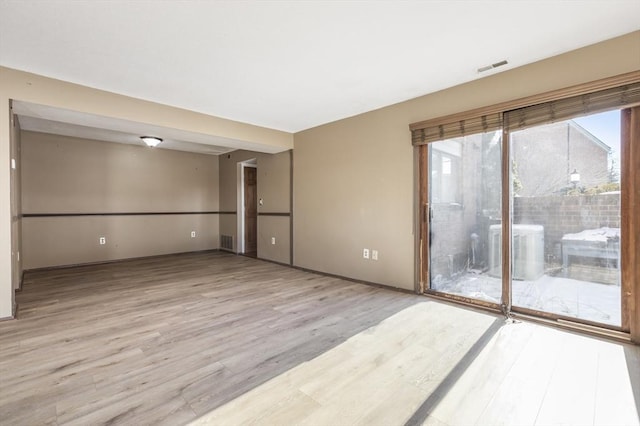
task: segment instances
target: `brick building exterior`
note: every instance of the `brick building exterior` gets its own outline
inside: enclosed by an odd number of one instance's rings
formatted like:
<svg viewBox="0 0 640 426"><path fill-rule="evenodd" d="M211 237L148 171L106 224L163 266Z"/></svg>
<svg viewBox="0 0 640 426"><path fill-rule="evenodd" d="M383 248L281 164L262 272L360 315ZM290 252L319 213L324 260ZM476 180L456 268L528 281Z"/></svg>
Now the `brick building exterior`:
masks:
<svg viewBox="0 0 640 426"><path fill-rule="evenodd" d="M574 185L570 182L570 175L573 170L577 170L580 175L579 187L590 188L609 182L608 158L611 148L575 122L571 120L528 129L511 134L512 157L517 174L521 184L521 188L516 194L520 196L543 196L563 194Z"/></svg>

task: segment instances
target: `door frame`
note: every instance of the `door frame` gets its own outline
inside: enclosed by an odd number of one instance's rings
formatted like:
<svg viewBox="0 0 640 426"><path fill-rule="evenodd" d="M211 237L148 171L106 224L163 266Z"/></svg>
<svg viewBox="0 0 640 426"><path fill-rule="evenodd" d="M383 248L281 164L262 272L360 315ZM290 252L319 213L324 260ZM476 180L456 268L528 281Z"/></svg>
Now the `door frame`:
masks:
<svg viewBox="0 0 640 426"><path fill-rule="evenodd" d="M236 254L245 254L245 213L244 190L245 185L244 178L244 168L253 168L257 169L257 159L253 158L237 163L237 235Z"/></svg>

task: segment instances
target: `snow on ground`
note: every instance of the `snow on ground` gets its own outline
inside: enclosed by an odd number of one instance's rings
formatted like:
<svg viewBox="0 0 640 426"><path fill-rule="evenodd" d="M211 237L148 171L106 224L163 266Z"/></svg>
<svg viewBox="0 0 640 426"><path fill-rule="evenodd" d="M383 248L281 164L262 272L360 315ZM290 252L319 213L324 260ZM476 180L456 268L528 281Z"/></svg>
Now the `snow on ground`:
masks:
<svg viewBox="0 0 640 426"><path fill-rule="evenodd" d="M512 304L516 306L554 313L596 322L619 326L621 322L621 290L619 286L595 283L567 278L544 275L535 281L513 281ZM468 273L454 281L439 284L435 290L493 302L500 303L501 293L501 279L481 274Z"/></svg>

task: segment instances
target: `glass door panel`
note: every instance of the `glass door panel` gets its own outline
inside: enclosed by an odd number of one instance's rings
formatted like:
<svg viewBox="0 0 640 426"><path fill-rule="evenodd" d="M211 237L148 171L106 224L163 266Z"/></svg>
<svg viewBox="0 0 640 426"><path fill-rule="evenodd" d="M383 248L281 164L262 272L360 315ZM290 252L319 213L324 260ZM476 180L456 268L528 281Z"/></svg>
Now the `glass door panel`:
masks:
<svg viewBox="0 0 640 426"><path fill-rule="evenodd" d="M430 290L501 304L502 291L500 262L501 242L500 224L501 209L501 130L429 143L429 188L428 195L430 210L429 230L430 234L429 262Z"/></svg>
<svg viewBox="0 0 640 426"><path fill-rule="evenodd" d="M620 260L620 114L618 110L570 120L537 126L510 133L512 205L512 284L511 288L513 306L594 322L619 326L621 321Z"/></svg>

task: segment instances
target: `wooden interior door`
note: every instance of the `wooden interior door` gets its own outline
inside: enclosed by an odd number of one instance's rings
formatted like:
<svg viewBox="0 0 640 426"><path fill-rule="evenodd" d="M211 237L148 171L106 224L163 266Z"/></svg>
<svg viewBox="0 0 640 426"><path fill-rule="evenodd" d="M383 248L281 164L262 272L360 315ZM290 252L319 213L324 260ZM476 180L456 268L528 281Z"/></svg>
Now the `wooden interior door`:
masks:
<svg viewBox="0 0 640 426"><path fill-rule="evenodd" d="M257 169L253 167L244 167L244 229L245 249L243 253L256 256L257 251Z"/></svg>

